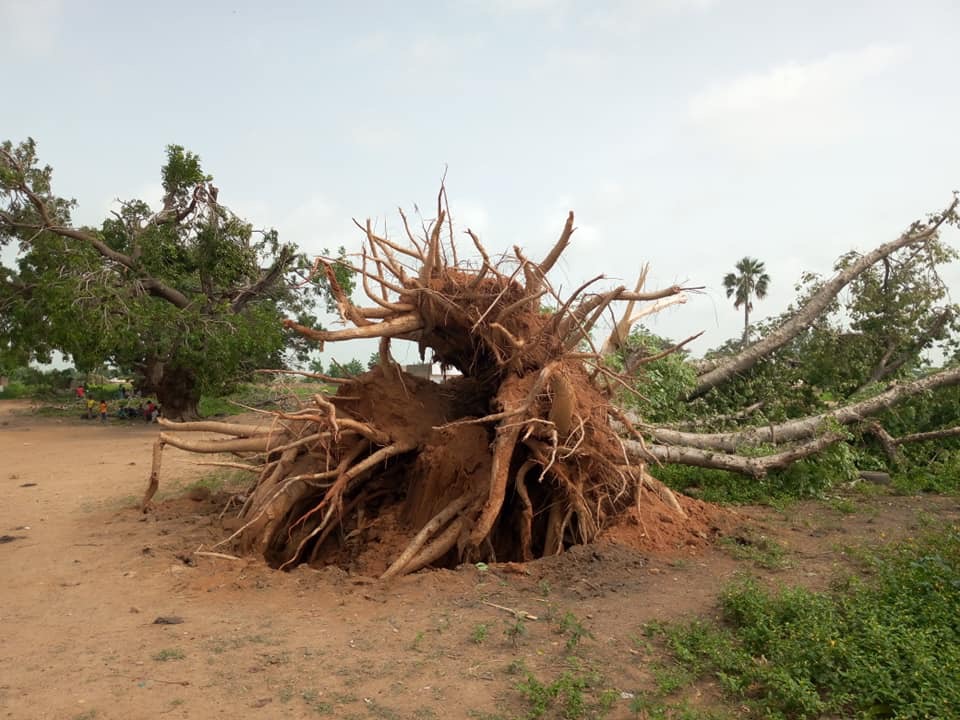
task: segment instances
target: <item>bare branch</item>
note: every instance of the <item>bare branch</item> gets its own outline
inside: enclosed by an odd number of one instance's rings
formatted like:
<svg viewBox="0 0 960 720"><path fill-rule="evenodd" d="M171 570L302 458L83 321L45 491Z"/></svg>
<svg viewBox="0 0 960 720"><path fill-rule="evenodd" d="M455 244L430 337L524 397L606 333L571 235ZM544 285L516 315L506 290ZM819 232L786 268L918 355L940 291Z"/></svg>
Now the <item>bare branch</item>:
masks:
<svg viewBox="0 0 960 720"><path fill-rule="evenodd" d="M808 457L839 441L845 436L841 433L826 433L818 437L778 453L761 457L747 457L728 453L683 446L655 445L641 446L637 441L623 440L624 444L630 454L641 459L652 457L661 463L674 463L692 466L732 471L759 479L765 477L769 471L787 467L798 460Z"/></svg>
<svg viewBox="0 0 960 720"><path fill-rule="evenodd" d="M901 401L936 388L960 384L960 366L943 370L911 382L893 385L886 391L866 400L813 416L791 420L774 425L758 426L734 432L702 434L678 431L666 428L647 428L648 434L659 443L717 451L736 452L739 448L767 444L785 443L812 437L822 432L831 422L843 425L851 425L891 407Z"/></svg>
<svg viewBox="0 0 960 720"><path fill-rule="evenodd" d="M288 319L284 321L284 327L291 329L306 337L319 343L321 350L324 342L332 342L362 338L397 337L414 332L423 328L423 322L416 314L409 314L388 319L379 323L337 330L317 330L297 323Z"/></svg>
<svg viewBox="0 0 960 720"><path fill-rule="evenodd" d="M750 368L758 361L786 344L811 324L828 306L844 287L878 261L902 248L925 242L933 237L944 222L955 217L959 199L955 196L952 203L925 226L917 223L895 240L889 242L864 255L836 275L811 297L801 309L775 331L732 357L700 362L697 370L701 373L697 386L689 398L700 397L713 388L737 374Z"/></svg>

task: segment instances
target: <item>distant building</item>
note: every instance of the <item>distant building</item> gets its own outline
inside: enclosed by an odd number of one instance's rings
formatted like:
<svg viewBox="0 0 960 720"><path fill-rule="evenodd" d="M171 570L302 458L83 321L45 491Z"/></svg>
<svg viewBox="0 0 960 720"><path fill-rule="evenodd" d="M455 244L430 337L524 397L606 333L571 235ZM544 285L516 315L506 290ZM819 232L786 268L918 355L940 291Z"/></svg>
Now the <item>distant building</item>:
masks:
<svg viewBox="0 0 960 720"><path fill-rule="evenodd" d="M406 365L403 369L412 376L430 379L432 372L432 363L422 363L420 364L416 364Z"/></svg>
<svg viewBox="0 0 960 720"><path fill-rule="evenodd" d="M460 372L453 368L447 367L445 371L439 363L423 363L407 365L404 368L406 372L417 377L425 378L437 383L443 383L450 379L461 376Z"/></svg>

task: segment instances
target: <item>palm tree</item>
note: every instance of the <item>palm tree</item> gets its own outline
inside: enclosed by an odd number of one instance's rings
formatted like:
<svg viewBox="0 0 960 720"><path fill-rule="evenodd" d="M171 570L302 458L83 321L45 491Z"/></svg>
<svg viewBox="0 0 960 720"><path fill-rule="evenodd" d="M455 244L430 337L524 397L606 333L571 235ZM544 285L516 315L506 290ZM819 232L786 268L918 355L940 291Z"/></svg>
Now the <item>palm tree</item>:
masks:
<svg viewBox="0 0 960 720"><path fill-rule="evenodd" d="M744 328L742 342L742 346L746 346L749 339L749 317L753 307L752 298L765 299L771 278L765 271L764 263L754 258L744 257L734 266L738 273L729 273L724 277L723 282L726 292L726 296L735 298L734 308L738 308L742 305L744 309Z"/></svg>

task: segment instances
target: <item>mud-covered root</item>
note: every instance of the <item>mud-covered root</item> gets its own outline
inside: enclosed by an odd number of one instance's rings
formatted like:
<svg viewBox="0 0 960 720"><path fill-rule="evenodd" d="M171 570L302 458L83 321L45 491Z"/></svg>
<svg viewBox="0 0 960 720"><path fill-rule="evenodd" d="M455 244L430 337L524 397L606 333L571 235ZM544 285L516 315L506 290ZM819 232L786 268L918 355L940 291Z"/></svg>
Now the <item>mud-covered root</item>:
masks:
<svg viewBox="0 0 960 720"><path fill-rule="evenodd" d="M472 498L466 495L457 498L450 503L427 523L411 541L400 555L380 577L386 579L418 569L436 560L451 549L456 541L463 523L460 517L463 512L472 502ZM449 524L448 529L435 538L438 532ZM428 544L433 539L434 543Z"/></svg>
<svg viewBox="0 0 960 720"><path fill-rule="evenodd" d="M175 423L163 419L159 422L166 427L176 428L178 433L161 432L153 444L151 471L145 493L141 503L141 510L146 513L159 486L163 448L168 445L191 452L205 454L235 453L264 453L289 441L286 433L276 433L260 430L254 427L235 423L201 422ZM199 432L216 433L230 436L229 439L199 440L190 440L180 436L179 432Z"/></svg>
<svg viewBox="0 0 960 720"><path fill-rule="evenodd" d="M319 344L377 337L381 356L371 371L318 392L296 412L274 412L269 429L252 429L233 423L195 423L176 426L178 431L215 433L221 439L190 439L177 432L160 433L146 501L155 493L162 449L167 444L198 453L233 453L261 469L247 491L239 514L240 528L222 542L264 556L274 567L289 568L302 562L333 563L390 579L430 565L486 560L527 561L595 540L615 519L639 503L653 503L682 519L684 510L674 494L648 475L644 450L621 441L611 417L617 419L616 396L633 384L606 365L591 336L596 325L618 302L629 305L615 332L626 335L633 321L683 295L680 286L644 293L644 273L633 292L622 286L599 290L597 277L563 296L547 277L575 235L571 212L557 241L541 262L530 261L519 247L496 262L474 233L467 232L479 258L470 261L456 248L442 190L434 222L418 240L403 217L406 241L400 242L375 234L371 223L358 223L367 241L352 269L358 274L369 303L357 306L338 284L330 261L319 259L316 269L325 273L346 328L319 330L288 321L284 325ZM391 342L413 341L437 363L460 370L462 377L439 385L405 373L390 357Z"/></svg>

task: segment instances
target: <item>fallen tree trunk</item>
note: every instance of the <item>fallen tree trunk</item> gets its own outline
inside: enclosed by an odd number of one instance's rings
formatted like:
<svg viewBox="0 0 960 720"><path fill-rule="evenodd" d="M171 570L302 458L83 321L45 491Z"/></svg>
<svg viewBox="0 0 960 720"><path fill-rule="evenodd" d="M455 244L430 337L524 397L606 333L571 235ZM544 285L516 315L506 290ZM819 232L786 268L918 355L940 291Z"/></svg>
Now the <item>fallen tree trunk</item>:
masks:
<svg viewBox="0 0 960 720"><path fill-rule="evenodd" d="M698 374L697 385L689 395L689 399L701 397L714 388L750 368L760 360L781 348L814 322L825 310L844 287L875 263L902 248L923 243L933 238L944 222L957 219L958 197L948 207L925 224L916 223L897 239L884 244L862 256L823 285L798 312L777 329L733 356L699 361L695 364Z"/></svg>
<svg viewBox="0 0 960 720"><path fill-rule="evenodd" d="M905 444L925 442L950 438L960 437L960 426L956 426L937 430L909 434L897 437L891 436L879 422L872 422L867 425L867 430L877 437L892 467L896 467L902 465L903 459L898 447Z"/></svg>
<svg viewBox="0 0 960 720"><path fill-rule="evenodd" d="M779 444L811 438L828 430L831 424L851 425L885 410L906 399L936 388L960 383L960 367L952 367L907 383L895 384L885 391L871 398L818 415L786 421L775 425L755 426L739 431L716 433L698 433L654 427L644 429L654 441L667 445L674 445L689 448L735 453L740 449L765 444Z"/></svg>
<svg viewBox="0 0 960 720"><path fill-rule="evenodd" d="M752 457L686 446L654 445L641 445L636 441L625 441L628 451L637 455L644 453L662 463L672 463L704 468L724 470L738 473L759 479L765 477L770 471L785 468L797 461L815 454L844 438L844 433L828 432L815 438L772 454L759 457Z"/></svg>

